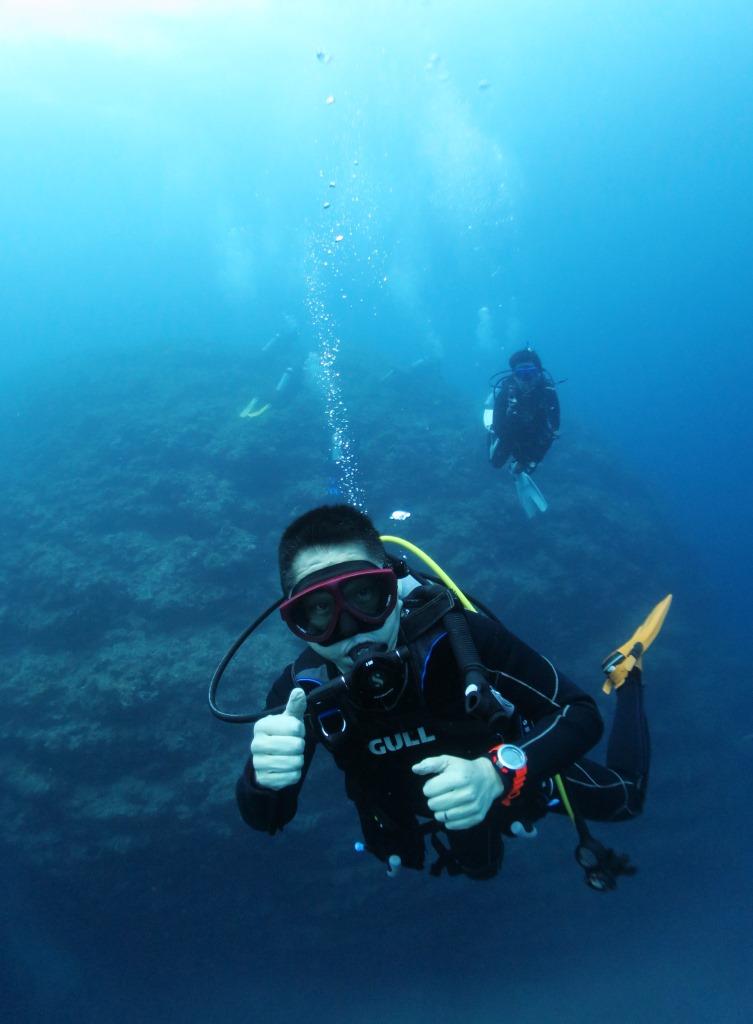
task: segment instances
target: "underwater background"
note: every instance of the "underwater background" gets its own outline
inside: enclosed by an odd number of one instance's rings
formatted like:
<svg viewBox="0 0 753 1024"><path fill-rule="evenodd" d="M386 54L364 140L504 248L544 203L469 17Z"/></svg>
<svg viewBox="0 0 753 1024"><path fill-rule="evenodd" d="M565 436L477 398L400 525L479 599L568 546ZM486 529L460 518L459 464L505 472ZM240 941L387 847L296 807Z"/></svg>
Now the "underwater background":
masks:
<svg viewBox="0 0 753 1024"><path fill-rule="evenodd" d="M0 289L0 464L1 830L0 995L4 1020L26 1022L396 1021L417 1024L506 1017L526 1022L749 1021L753 1007L750 880L751 675L751 385L753 328L753 7L741 2L586 0L364 2L7 0L0 7ZM358 824L333 764L317 756L295 821L274 839L245 828L233 801L251 730L213 720L205 698L210 675L233 638L279 595L275 544L289 519L317 503L346 499L366 508L379 527L424 547L459 583L597 698L607 722L613 708L600 691L600 662L669 590L676 596L666 626L645 664L654 761L646 813L636 822L593 829L640 865L611 895L584 887L568 822L549 818L535 844L508 845L501 876L485 884L406 872L388 881L379 862L353 854ZM551 508L527 521L507 475L489 468L481 416L491 377L524 344L534 345L559 385L563 429L536 476ZM255 710L295 645L273 616L229 670L222 701L233 710ZM280 362L269 342L276 334L297 339ZM284 392L273 390L291 356L294 372Z"/></svg>

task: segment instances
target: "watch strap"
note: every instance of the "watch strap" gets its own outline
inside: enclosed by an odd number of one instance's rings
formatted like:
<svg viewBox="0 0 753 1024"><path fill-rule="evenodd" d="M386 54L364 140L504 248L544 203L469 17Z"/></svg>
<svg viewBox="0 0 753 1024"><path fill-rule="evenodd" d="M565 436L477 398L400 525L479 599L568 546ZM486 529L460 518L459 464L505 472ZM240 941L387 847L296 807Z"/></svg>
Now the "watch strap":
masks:
<svg viewBox="0 0 753 1024"><path fill-rule="evenodd" d="M527 763L523 764L520 768L514 769L505 766L500 762L499 752L506 744L500 743L491 748L487 754L497 772L502 780L504 788L500 801L501 805L506 807L510 805L512 801L518 797L526 780L527 772Z"/></svg>

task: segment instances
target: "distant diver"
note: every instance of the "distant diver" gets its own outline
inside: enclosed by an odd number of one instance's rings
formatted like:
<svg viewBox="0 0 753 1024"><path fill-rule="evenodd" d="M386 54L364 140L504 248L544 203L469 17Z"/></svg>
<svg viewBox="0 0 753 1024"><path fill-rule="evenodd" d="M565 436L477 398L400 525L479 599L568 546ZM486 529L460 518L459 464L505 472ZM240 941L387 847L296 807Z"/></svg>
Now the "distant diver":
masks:
<svg viewBox="0 0 753 1024"><path fill-rule="evenodd" d="M483 421L488 433L488 449L490 462L494 468L501 468L511 459L510 468L521 507L529 518L547 509L548 502L530 476L551 447L560 425L560 406L554 382L542 365L540 357L530 346L512 354L509 361L510 370L499 373L492 380L492 388L485 405Z"/></svg>
<svg viewBox="0 0 753 1024"><path fill-rule="evenodd" d="M307 353L301 341L297 327L292 317L286 317L285 327L273 335L264 345L257 363L257 370L259 381L256 393L240 412L240 418L253 419L261 417L284 396L291 392L292 386L303 371Z"/></svg>
<svg viewBox="0 0 753 1024"><path fill-rule="evenodd" d="M221 661L210 685L209 700L213 713L227 722L255 722L250 755L235 789L241 816L251 828L274 835L294 819L302 786L317 747L326 747L345 776L346 793L358 811L364 840L355 845L381 859L391 878L401 866L423 869L428 841L436 857L429 871L489 880L498 873L503 859L503 839L534 838L537 822L549 813L568 814L578 834L576 858L593 890L614 889L619 876L635 873L627 858L602 845L589 831L585 820L625 821L642 813L649 771L648 728L643 704L642 657L660 630L672 597L666 597L630 639L604 662L609 689L616 689L616 710L604 765L584 756L601 738L603 726L595 701L543 657L520 640L475 599L470 600L430 558L408 541L378 534L370 518L350 505L316 507L293 521L282 534L278 554L283 595L245 630ZM221 676L240 647L276 608L290 631L308 645L270 687L264 712L244 715L221 712L216 701ZM399 544L431 567L430 576L387 554L384 543Z"/></svg>
<svg viewBox="0 0 753 1024"><path fill-rule="evenodd" d="M441 358L434 354L419 357L407 365L392 367L377 380L380 385L389 382L393 383L401 382L409 387L421 387L423 383L422 377L436 376L440 373L441 365Z"/></svg>

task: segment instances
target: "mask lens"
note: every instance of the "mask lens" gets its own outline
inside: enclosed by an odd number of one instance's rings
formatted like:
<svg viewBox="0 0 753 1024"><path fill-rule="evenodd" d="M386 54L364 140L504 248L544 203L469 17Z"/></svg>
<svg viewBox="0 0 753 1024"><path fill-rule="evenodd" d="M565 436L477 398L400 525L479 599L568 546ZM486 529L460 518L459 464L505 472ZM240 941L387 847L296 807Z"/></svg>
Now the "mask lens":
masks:
<svg viewBox="0 0 753 1024"><path fill-rule="evenodd" d="M390 597L390 579L371 574L345 580L341 585L342 598L349 610L369 616L378 616L388 605Z"/></svg>
<svg viewBox="0 0 753 1024"><path fill-rule="evenodd" d="M397 595L397 578L392 570L375 568L323 580L320 584L306 588L283 603L280 609L281 616L291 630L304 640L316 643L333 642L332 638L337 632L341 613L344 609L357 621L371 629L382 625L395 606Z"/></svg>
<svg viewBox="0 0 753 1024"><path fill-rule="evenodd" d="M328 590L323 588L304 595L296 605L295 609L294 620L299 627L308 633L321 634L327 630L337 612L337 607L334 595Z"/></svg>
<svg viewBox="0 0 753 1024"><path fill-rule="evenodd" d="M514 376L518 379L528 381L533 379L537 376L539 371L537 365L530 363L528 364L521 364L515 367L513 371Z"/></svg>

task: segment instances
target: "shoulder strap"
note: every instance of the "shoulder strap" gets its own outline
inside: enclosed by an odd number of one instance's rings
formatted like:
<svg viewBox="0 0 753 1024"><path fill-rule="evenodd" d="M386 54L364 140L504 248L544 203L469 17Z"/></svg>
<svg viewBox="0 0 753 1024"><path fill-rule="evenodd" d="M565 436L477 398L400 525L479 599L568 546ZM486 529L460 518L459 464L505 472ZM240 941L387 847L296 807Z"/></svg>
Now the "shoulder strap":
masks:
<svg viewBox="0 0 753 1024"><path fill-rule="evenodd" d="M413 589L406 597L403 604L403 613L401 621L401 629L407 643L411 643L430 631L455 606L455 597L449 589L439 584L426 583Z"/></svg>

